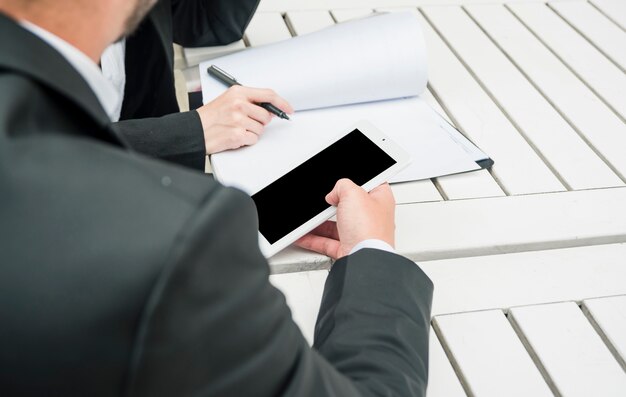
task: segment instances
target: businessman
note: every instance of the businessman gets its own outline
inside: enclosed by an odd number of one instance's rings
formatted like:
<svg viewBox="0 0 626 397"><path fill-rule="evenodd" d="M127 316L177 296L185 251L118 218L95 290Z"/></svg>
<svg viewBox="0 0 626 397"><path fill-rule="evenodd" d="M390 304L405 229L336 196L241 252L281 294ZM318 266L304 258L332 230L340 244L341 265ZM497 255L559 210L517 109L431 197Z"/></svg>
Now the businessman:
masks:
<svg viewBox="0 0 626 397"><path fill-rule="evenodd" d="M347 180L340 180L326 200L338 208L337 224L326 224L300 241L301 245L337 258L328 277L316 328L314 348L309 347L291 318L283 296L268 283L268 265L258 249L256 212L252 200L241 192L224 187L198 173L127 151L124 140L111 129L108 114L119 99L96 65L106 47L133 28L153 3L149 0L0 0L0 135L0 391L6 396L389 396L424 396L427 381L428 337L432 283L414 263L389 251L394 242L394 201L386 184L368 194Z"/></svg>
<svg viewBox="0 0 626 397"><path fill-rule="evenodd" d="M134 149L143 153L196 169L204 171L205 155L256 143L273 116L265 109L254 106L253 102L269 102L288 112L292 112L291 106L271 90L239 87L229 90L220 97L196 110L180 113L175 93L172 43L176 43L188 47L223 45L240 39L257 7L259 0L159 0L135 32L108 47L101 59L101 67L104 74L112 83L123 100L114 110L113 117L121 134Z"/></svg>

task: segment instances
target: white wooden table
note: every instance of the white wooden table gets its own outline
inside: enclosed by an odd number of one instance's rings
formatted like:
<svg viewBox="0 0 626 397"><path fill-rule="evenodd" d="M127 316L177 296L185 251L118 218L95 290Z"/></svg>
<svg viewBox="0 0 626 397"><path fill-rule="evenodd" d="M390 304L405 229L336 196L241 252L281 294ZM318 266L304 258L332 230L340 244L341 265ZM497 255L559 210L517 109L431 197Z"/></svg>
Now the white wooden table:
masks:
<svg viewBox="0 0 626 397"><path fill-rule="evenodd" d="M410 9L422 23L428 50L429 68L428 101L496 161L493 169L392 186L397 198L397 250L417 262L435 283L431 340L429 396L626 396L626 0L505 1L491 0L263 0L242 41L226 47L181 52L176 64L183 67L227 52L286 39L381 10L389 11ZM328 258L291 248L271 258L272 282L284 292L295 319L310 342L328 267ZM184 71L189 86L196 85L197 69Z"/></svg>

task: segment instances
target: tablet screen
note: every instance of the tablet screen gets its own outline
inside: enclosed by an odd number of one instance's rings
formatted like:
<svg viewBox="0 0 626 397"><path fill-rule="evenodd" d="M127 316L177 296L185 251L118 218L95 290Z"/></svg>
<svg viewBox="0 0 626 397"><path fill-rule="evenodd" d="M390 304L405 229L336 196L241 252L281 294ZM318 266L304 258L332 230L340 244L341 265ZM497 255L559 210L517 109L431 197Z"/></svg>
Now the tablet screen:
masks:
<svg viewBox="0 0 626 397"><path fill-rule="evenodd" d="M396 163L396 161L367 137L358 128L349 133L252 196L257 208L259 220L259 231L271 245L325 210L329 205L325 200L326 194L330 192L339 179L348 178L358 185L363 185Z"/></svg>

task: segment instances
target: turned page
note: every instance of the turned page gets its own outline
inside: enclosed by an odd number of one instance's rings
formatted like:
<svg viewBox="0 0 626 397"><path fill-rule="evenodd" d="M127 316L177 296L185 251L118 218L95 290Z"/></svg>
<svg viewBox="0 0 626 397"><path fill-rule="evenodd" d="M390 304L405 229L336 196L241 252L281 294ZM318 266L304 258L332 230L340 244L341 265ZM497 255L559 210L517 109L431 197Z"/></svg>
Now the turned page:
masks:
<svg viewBox="0 0 626 397"><path fill-rule="evenodd" d="M261 47L253 48L204 63L201 67L201 74L204 103L209 102L224 91L224 85L206 74L206 68L213 63L235 77L241 84L252 87L270 87L289 101L296 111L420 95L424 91L427 81L427 64L424 44L419 24L413 15L406 13L376 15L358 20L338 24L320 31Z"/></svg>

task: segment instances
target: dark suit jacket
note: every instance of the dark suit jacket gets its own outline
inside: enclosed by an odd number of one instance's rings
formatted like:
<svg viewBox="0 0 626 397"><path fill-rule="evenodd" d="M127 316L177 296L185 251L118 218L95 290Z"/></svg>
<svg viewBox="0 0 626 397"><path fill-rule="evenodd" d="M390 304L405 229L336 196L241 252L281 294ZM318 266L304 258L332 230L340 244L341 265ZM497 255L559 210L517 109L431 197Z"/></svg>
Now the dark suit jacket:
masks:
<svg viewBox="0 0 626 397"><path fill-rule="evenodd" d="M175 90L173 68L173 42L188 47L223 45L241 39L243 33L256 9L259 0L160 0L134 34L126 39L126 81L124 101L120 118L123 122L117 123L120 132L134 149L146 154L203 171L206 152L202 127L199 116L195 111L179 113Z"/></svg>
<svg viewBox="0 0 626 397"><path fill-rule="evenodd" d="M336 262L329 274L316 328L314 349L310 349L292 320L283 295L268 283L269 267L258 248L256 212L252 200L239 191L222 186L202 174L125 151L123 141L108 128L106 115L88 86L58 53L14 22L0 15L0 38L0 62L0 394L7 396L332 396L423 396L426 389L430 308L432 283L413 262L394 254L367 248Z"/></svg>

